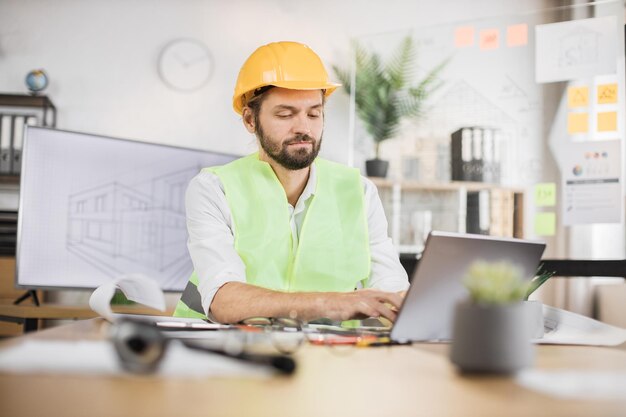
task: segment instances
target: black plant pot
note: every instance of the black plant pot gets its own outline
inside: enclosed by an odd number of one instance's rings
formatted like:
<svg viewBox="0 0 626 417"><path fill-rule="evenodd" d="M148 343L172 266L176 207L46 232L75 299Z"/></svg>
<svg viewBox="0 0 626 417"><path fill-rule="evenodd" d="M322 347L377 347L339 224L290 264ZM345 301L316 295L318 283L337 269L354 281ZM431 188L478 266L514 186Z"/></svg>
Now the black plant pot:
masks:
<svg viewBox="0 0 626 417"><path fill-rule="evenodd" d="M374 177L378 177L385 178L389 167L389 162L385 160L378 159L366 160L366 172L367 176Z"/></svg>

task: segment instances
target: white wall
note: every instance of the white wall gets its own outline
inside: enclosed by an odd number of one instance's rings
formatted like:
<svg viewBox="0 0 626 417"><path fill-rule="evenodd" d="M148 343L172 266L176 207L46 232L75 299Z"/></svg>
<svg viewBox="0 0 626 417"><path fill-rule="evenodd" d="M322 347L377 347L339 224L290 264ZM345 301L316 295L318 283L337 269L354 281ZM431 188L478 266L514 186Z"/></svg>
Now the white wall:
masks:
<svg viewBox="0 0 626 417"><path fill-rule="evenodd" d="M52 80L47 92L59 109L58 128L241 154L255 149L254 140L243 130L239 119L230 106L232 92L238 71L245 58L259 45L272 41L290 39L307 43L322 56L329 68L332 63L347 65L349 38L356 36L418 26L506 14L540 8L550 1L452 0L429 1L403 0L372 1L354 0L309 2L292 0L136 0L132 1L112 0L0 0L0 92L25 93L24 77L30 69L44 68ZM169 89L158 78L156 64L160 49L170 41L182 37L197 38L206 43L213 54L215 67L211 81L196 93L181 93ZM339 91L328 103L323 156L346 163L348 152L348 97Z"/></svg>
<svg viewBox="0 0 626 417"><path fill-rule="evenodd" d="M0 92L26 93L24 78L29 69L44 68L52 81L47 92L59 110L58 128L245 155L256 148L254 140L242 127L238 115L231 109L231 97L238 71L245 58L258 46L275 40L297 40L308 44L319 53L329 69L331 64L348 65L350 38L405 29L519 13L551 6L560 0L441 0L437 1L415 0L319 0L312 2L291 0L0 0ZM215 68L211 81L195 93L182 93L171 90L160 81L157 72L157 58L162 48L172 40L181 37L197 38L207 44L214 58ZM328 102L323 156L341 162L348 161L349 103L347 95L339 91Z"/></svg>

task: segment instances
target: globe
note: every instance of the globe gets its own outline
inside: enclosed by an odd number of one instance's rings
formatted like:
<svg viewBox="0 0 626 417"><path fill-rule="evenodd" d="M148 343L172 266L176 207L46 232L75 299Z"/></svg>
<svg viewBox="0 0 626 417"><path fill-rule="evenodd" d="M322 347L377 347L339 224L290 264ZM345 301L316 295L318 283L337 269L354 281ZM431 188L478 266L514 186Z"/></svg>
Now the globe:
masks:
<svg viewBox="0 0 626 417"><path fill-rule="evenodd" d="M48 78L45 72L41 69L36 69L38 70L33 70L28 73L25 80L27 86L30 91L35 94L41 92L47 87L48 83Z"/></svg>

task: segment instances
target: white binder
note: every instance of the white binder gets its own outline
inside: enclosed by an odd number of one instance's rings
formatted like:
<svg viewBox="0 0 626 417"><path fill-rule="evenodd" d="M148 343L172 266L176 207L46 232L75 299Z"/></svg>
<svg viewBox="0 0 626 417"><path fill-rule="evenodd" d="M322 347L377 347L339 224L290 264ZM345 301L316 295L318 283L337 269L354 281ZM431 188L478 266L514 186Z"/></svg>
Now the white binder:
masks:
<svg viewBox="0 0 626 417"><path fill-rule="evenodd" d="M13 124L13 119L11 115L4 114L0 114L0 174L10 174L11 170L11 148Z"/></svg>

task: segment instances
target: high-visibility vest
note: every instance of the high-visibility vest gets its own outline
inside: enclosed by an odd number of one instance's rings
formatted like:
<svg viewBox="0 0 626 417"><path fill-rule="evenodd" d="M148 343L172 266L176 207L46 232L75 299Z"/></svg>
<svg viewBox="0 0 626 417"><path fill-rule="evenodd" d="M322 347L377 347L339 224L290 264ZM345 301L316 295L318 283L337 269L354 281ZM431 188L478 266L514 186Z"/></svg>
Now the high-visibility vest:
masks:
<svg viewBox="0 0 626 417"><path fill-rule="evenodd" d="M365 210L363 186L358 170L318 158L315 160L317 184L301 228L297 248L294 253L288 201L284 189L269 164L259 159L256 153L222 166L204 169L216 174L222 182L232 217L235 249L245 264L247 283L261 287L284 292L344 292L353 291L359 281L366 281L370 272L370 257L367 221ZM206 318L202 307L198 290L198 276L193 273L175 311L174 316Z"/></svg>

